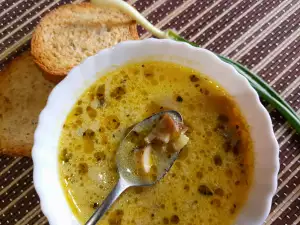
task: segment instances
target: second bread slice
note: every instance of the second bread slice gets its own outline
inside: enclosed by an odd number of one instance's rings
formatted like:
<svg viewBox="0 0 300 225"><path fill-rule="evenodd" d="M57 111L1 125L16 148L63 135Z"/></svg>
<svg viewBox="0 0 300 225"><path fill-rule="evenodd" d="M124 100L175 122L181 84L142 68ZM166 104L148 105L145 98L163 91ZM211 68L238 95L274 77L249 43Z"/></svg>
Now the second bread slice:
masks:
<svg viewBox="0 0 300 225"><path fill-rule="evenodd" d="M139 39L135 21L130 17L115 8L106 8L93 6L89 3L83 3L79 4L70 4L62 6L46 15L41 21L34 32L31 45L32 54L36 63L47 73L51 75L62 76L66 75L74 66L78 65L81 61L87 57L95 54L100 50L110 47L122 41Z"/></svg>

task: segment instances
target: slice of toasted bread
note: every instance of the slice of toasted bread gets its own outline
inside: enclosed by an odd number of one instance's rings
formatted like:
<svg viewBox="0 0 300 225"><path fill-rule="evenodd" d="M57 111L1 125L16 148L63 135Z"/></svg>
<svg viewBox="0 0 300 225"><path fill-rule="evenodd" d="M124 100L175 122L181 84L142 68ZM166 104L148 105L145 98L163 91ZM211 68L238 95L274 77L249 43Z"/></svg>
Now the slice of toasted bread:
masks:
<svg viewBox="0 0 300 225"><path fill-rule="evenodd" d="M0 154L27 156L31 156L31 150L33 143L33 134L37 124L39 114L45 105L50 92L54 86L54 84L44 79L42 72L35 64L29 51L27 51L11 62L4 71L0 72Z"/></svg>
<svg viewBox="0 0 300 225"><path fill-rule="evenodd" d="M135 21L130 17L119 10L114 8L102 7L98 7L88 3L82 3L80 4L69 4L62 6L51 12L44 17L36 28L32 38L31 46L32 50L32 54L36 63L46 72L53 75L62 76L66 75L71 69L87 57L95 54L100 50L110 47L122 41L139 39Z"/></svg>

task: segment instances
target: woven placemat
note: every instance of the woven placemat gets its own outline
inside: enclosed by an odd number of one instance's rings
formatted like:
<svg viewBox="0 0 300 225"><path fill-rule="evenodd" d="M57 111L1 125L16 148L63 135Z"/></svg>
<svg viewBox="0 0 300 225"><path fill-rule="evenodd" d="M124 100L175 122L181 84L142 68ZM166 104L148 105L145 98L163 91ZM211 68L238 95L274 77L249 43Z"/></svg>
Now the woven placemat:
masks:
<svg viewBox="0 0 300 225"><path fill-rule="evenodd" d="M300 114L300 0L163 0L128 0L154 24L163 29L171 28L175 29L184 37L208 49L238 61L257 73L265 80ZM273 121L274 131L280 146L280 156L281 166L279 174L278 189L273 201L271 212L265 223L275 225L283 225L300 224L300 137L295 132L277 112L270 107L268 108ZM47 220L40 210L39 200L34 188L32 178L33 167L31 159L14 157L0 156L0 225L7 224L48 224ZM0 0L0 69L3 69L8 62L29 46L32 30L44 14L60 5L72 1L44 0ZM152 36L139 26L140 38L146 38Z"/></svg>

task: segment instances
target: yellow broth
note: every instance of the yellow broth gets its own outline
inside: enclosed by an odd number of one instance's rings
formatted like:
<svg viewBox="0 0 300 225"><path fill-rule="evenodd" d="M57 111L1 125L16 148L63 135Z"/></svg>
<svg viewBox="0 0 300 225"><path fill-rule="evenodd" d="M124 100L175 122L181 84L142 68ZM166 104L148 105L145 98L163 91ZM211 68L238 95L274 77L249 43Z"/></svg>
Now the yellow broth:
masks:
<svg viewBox="0 0 300 225"><path fill-rule="evenodd" d="M253 176L253 149L248 126L241 113L239 108L229 94L215 82L196 71L173 63L147 61L142 63L129 64L111 72L102 77L82 95L68 116L63 128L60 141L60 151L59 160L62 185L71 208L79 220L84 223L112 189L118 178L115 157L119 143L130 127L157 112L170 109L178 110L182 115L185 123L189 128L186 134L190 139L171 169L162 180L152 187L131 188L122 195L98 224L120 225L175 224L194 224L223 225L232 224L238 213L247 199Z"/></svg>

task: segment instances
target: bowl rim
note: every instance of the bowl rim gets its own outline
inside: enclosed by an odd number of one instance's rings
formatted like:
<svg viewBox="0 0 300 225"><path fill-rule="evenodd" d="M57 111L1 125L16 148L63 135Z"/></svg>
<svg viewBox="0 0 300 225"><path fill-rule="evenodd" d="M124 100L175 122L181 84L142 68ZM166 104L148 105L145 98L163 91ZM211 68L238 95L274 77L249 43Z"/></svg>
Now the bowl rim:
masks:
<svg viewBox="0 0 300 225"><path fill-rule="evenodd" d="M114 47L102 50L95 55L87 58L79 65L75 67L68 73L67 77L56 86L50 94L46 105L40 114L38 124L34 136L34 145L32 151L32 155L34 167L33 179L35 188L40 198L41 208L43 212L51 224L70 224L78 224L77 220L71 211L64 196L64 199L60 199L63 193L60 183L60 192L57 188L57 183L60 174L52 172L57 172L57 163L53 162L53 158L54 150L58 162L57 147L57 143L51 143L59 140L60 135L63 123L71 108L60 111L62 104L62 98L65 98L61 94L68 90L66 101L72 100L73 104L67 103L73 106L80 95L93 83L100 77L97 69L101 63L109 66L103 67L109 70L115 67L114 61L114 57L124 58L129 57L127 60L138 59L133 56L129 56L121 53L132 51L136 54L143 54L136 49L143 49L149 52L154 51L159 48L165 49L166 61L178 60L178 63L187 66L193 61L198 62L203 66L201 72L208 70L216 72L224 71L226 78L219 78L223 81L217 80L236 100L244 115L251 128L251 135L255 146L263 140L258 136L263 136L264 142L264 148L257 152L255 151L255 167L254 182L259 179L259 184L254 183L250 191L248 199L242 210L238 215L235 223L246 225L262 224L270 212L272 199L277 187L277 176L279 169L279 147L273 131L271 119L267 111L262 105L256 92L250 85L246 79L241 75L230 65L222 61L213 53L206 49L194 47L189 44L166 39L156 39L150 38L150 39L121 42ZM174 50L186 54L183 58L179 60L180 56L175 56L170 53ZM224 86L232 86L234 82L236 96ZM247 103L240 101L238 95L247 95ZM254 111L254 116L249 115L243 107ZM257 125L250 124L249 119L257 122ZM55 203L57 195L59 200L59 204ZM56 125L56 120L60 120L59 124ZM198 58L204 61L200 63ZM208 65L214 65L210 69ZM269 156L263 157L263 153ZM106 74L103 70L102 75ZM211 74L205 74L211 77ZM60 217L67 214L66 217ZM256 158L258 153L259 158Z"/></svg>

